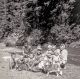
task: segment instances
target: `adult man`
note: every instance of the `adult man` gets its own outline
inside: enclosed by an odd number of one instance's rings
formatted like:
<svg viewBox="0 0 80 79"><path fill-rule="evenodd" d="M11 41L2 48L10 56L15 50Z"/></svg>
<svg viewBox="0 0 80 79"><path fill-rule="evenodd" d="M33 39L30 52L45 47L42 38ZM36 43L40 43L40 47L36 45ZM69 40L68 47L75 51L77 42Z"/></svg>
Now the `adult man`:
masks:
<svg viewBox="0 0 80 79"><path fill-rule="evenodd" d="M33 52L34 56L32 63L33 61L33 63L31 67L31 70L36 71L38 70L37 65L39 64L42 52L42 50L41 45L38 45L36 49L35 48Z"/></svg>
<svg viewBox="0 0 80 79"><path fill-rule="evenodd" d="M60 57L61 61L61 68L67 68L65 66L67 62L67 59L68 53L67 49L66 49L64 44L63 43L60 47L61 53Z"/></svg>

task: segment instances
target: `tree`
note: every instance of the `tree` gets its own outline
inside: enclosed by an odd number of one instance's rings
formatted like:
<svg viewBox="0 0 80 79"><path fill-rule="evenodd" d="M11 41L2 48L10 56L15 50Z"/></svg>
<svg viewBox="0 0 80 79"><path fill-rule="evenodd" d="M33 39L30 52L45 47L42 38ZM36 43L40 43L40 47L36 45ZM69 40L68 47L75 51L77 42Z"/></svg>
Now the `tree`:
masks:
<svg viewBox="0 0 80 79"><path fill-rule="evenodd" d="M51 34L54 34L56 36L55 39L58 43L63 43L61 42L65 43L69 41L67 40L72 40L72 37L74 40L75 38L73 38L72 30L72 28L71 30L72 25L70 25L70 17L72 14L71 13L74 7L73 2L74 4L75 0L62 0L58 2L56 6L56 11L57 13L55 14L59 13L57 16L56 14L55 24L51 29Z"/></svg>
<svg viewBox="0 0 80 79"><path fill-rule="evenodd" d="M73 30L75 25L71 25L70 21L70 19L71 21L70 16L72 16L72 11L74 7L74 4L75 0L41 0L43 1L39 0L3 0L6 1L6 10L5 8L6 15L5 13L6 17L6 24L3 25L6 27L2 29L4 30L3 37L7 37L9 35L13 33L14 34L15 32L18 36L18 43L24 43L22 44L23 46L25 42L28 42L28 37L36 37L36 33L39 34L38 35L37 39L38 43L42 44L46 42L58 43L64 41L64 42L68 42L68 38L70 40L72 40L73 36L75 40L75 38L78 38L74 36L73 31L75 30ZM32 41L36 41L36 39L32 39L34 40L30 40ZM33 42L36 43L37 43L37 42ZM35 29L36 31L35 33Z"/></svg>

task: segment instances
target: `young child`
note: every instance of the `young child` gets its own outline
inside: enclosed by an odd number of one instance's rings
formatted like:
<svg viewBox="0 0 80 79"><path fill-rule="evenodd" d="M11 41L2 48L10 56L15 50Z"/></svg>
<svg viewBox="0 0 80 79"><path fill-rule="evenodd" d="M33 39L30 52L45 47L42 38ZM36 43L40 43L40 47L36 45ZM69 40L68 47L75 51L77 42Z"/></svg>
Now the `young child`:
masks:
<svg viewBox="0 0 80 79"><path fill-rule="evenodd" d="M60 51L61 56L60 54L61 64L60 63L62 69L63 67L65 70L66 66L68 53L67 49L66 49L64 44L63 43L60 47L61 53Z"/></svg>
<svg viewBox="0 0 80 79"><path fill-rule="evenodd" d="M60 61L60 56L59 58L60 54L60 49L57 49L54 51L53 60L55 63Z"/></svg>
<svg viewBox="0 0 80 79"><path fill-rule="evenodd" d="M60 66L60 49L56 49L54 52L55 54L53 58L53 63L54 67L56 70L57 77L59 75L62 75L62 72Z"/></svg>
<svg viewBox="0 0 80 79"><path fill-rule="evenodd" d="M60 68L60 56L59 58L60 53L60 49L56 49L54 52L54 55L52 57L52 67L50 71L49 70L48 74L53 72L57 72L56 73L57 76L62 75L62 72Z"/></svg>

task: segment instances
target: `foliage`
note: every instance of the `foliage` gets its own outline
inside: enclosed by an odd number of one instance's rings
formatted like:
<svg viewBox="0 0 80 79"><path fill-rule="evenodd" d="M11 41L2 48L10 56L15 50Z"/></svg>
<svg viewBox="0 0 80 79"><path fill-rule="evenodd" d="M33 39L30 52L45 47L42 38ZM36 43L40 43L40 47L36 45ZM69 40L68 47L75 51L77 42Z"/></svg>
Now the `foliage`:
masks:
<svg viewBox="0 0 80 79"><path fill-rule="evenodd" d="M2 17L0 17L4 19L2 21L1 19L0 32L0 38L2 39L11 35L14 34L18 35L18 39L16 43L16 45L25 45L23 44L27 43L31 45L43 44L47 42L58 43L70 43L76 40L79 40L80 36L79 29L80 28L78 24L77 26L76 23L71 22L72 16L73 15L72 12L74 8L74 6L75 0L42 0L44 1L38 0L4 0L3 4L4 4L3 14L4 18Z"/></svg>

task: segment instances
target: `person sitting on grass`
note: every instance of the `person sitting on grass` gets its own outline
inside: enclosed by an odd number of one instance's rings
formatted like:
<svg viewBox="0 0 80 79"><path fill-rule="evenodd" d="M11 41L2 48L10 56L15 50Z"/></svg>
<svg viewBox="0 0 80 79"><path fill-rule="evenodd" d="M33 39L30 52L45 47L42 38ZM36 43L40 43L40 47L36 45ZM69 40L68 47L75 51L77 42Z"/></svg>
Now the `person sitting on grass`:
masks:
<svg viewBox="0 0 80 79"><path fill-rule="evenodd" d="M41 56L42 56L42 50L41 45L38 45L35 52L33 53L34 55L33 62L32 60L33 64L31 66L31 70L33 71L37 71L38 70L37 65L39 64Z"/></svg>
<svg viewBox="0 0 80 79"><path fill-rule="evenodd" d="M52 55L52 67L50 71L49 70L48 74L54 72L55 72L57 76L62 75L62 72L60 66L60 56L59 58L60 53L60 49L56 49L54 52L54 55Z"/></svg>
<svg viewBox="0 0 80 79"><path fill-rule="evenodd" d="M53 53L52 50L52 45L49 44L48 46L48 50L41 54L40 63L38 64L38 68L44 72L47 72L48 68L50 64L51 53Z"/></svg>

